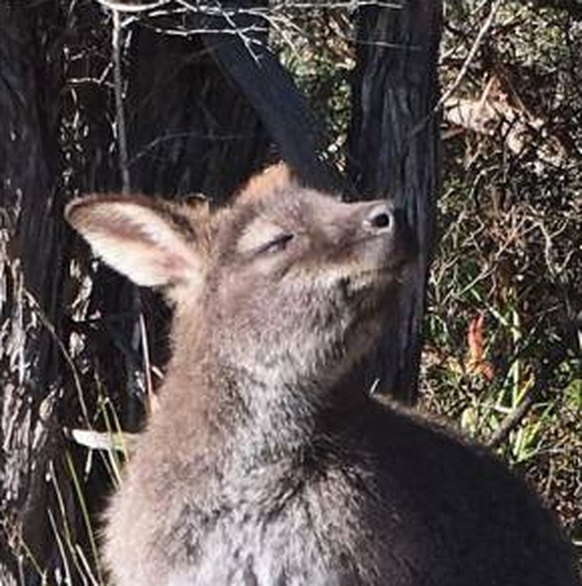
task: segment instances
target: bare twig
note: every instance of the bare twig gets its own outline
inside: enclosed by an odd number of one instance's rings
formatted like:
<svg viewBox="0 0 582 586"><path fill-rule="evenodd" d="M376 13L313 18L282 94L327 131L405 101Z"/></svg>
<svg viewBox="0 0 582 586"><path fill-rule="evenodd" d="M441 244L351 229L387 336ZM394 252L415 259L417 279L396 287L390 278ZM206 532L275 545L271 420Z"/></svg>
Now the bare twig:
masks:
<svg viewBox="0 0 582 586"><path fill-rule="evenodd" d="M567 348L564 346L555 349L552 354L542 365L543 369L540 373L536 381L529 391L515 409L508 414L487 441L487 445L492 448L498 447L506 441L511 433L519 426L535 404L541 393L542 389L547 387L551 376L567 356Z"/></svg>
<svg viewBox="0 0 582 586"><path fill-rule="evenodd" d="M487 445L492 448L498 447L506 441L511 433L518 427L534 405L536 401L540 385L536 383L524 398L518 406L505 417L499 426L487 441Z"/></svg>
<svg viewBox="0 0 582 586"><path fill-rule="evenodd" d="M136 3L112 0L97 0L100 4L114 12L119 13L123 12L128 13L137 13L149 11L160 7L169 4L171 0L161 0L145 3L136 4Z"/></svg>
<svg viewBox="0 0 582 586"><path fill-rule="evenodd" d="M474 59L481 44L493 24L497 11L504 0L493 0L489 13L484 21L464 62L455 79L442 95L435 107L435 111L438 111L447 101L459 87L467 73L471 64Z"/></svg>
<svg viewBox="0 0 582 586"><path fill-rule="evenodd" d="M122 181L122 191L127 194L130 190L130 181L128 161L127 139L123 95L123 83L121 65L121 19L119 11L113 10L113 17L112 51L114 78L114 87L116 110L116 123L120 170Z"/></svg>
<svg viewBox="0 0 582 586"><path fill-rule="evenodd" d="M376 0L297 1L287 0L272 2L268 6L242 7L224 6L220 0L208 0L208 2L199 2L191 0L163 0L138 3L119 0L96 0L103 6L116 14L126 14L120 26L124 28L143 17L147 17L147 25L158 32L169 35L185 37L206 34L232 34L239 37L256 61L254 47L261 42L254 33L265 33L270 25L284 40L287 44L292 46L285 27L298 33L302 32L289 15L294 11L309 10L344 10L351 11L368 7L398 10L402 8L401 3ZM158 18L171 16L175 17L188 14L194 14L223 19L227 26L218 28L211 28L207 26L189 27L183 21L177 26L168 25L166 20L162 26L155 26L152 22ZM246 17L253 19L263 19L265 26L251 25L241 26L240 19ZM361 40L337 34L345 40L361 44ZM393 48L399 46L375 41L369 43Z"/></svg>
<svg viewBox="0 0 582 586"><path fill-rule="evenodd" d="M281 0L283 1L274 2L264 11L271 11L277 9L307 9L305 8L345 9L352 10L369 6L374 6L382 8L401 9L401 4L397 2L384 2L380 0L345 0L327 1L323 0L305 1L294 2L289 0ZM172 0L157 0L150 2L143 2L139 3L120 0L96 0L103 6L113 11L128 13L143 13L166 6L170 7L169 11L171 11ZM207 13L218 9L222 15L227 12L232 14L239 13L244 13L248 9L217 6L211 6L200 3L196 5L190 5L190 9L202 13ZM251 9L256 13L261 7Z"/></svg>

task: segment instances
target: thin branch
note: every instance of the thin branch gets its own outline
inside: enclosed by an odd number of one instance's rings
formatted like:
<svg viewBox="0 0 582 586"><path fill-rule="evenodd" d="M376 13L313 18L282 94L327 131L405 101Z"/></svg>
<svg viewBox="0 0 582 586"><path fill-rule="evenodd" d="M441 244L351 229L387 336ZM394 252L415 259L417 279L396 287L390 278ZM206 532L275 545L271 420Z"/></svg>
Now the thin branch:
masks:
<svg viewBox="0 0 582 586"><path fill-rule="evenodd" d="M438 111L459 87L467 73L471 64L474 59L483 40L486 36L494 22L495 16L499 8L504 0L494 0L488 15L480 29L470 50L464 62L455 79L443 94L433 110Z"/></svg>
<svg viewBox="0 0 582 586"><path fill-rule="evenodd" d="M538 395L538 390L540 385L536 383L517 407L506 416L498 427L488 440L487 444L490 448L494 448L498 447L506 441L511 433L518 427L534 405Z"/></svg>
<svg viewBox="0 0 582 586"><path fill-rule="evenodd" d="M228 26L212 30L206 26L190 28L165 25L158 27L149 23L149 27L158 32L165 34L184 37L205 34L232 34L238 36L256 62L255 47L260 42L253 33L264 33L267 28L254 25L240 27L237 21L242 17L258 18L273 26L275 19L279 19L291 28L298 30L287 15L291 11L311 9L346 10L351 11L368 7L398 10L402 9L402 4L395 2L387 2L376 0L296 1L285 1L273 2L269 6L244 8L224 6L220 0L215 0L205 3L188 0L162 0L142 3L126 2L119 0L96 0L103 6L117 14L133 14L124 19L120 26L124 28L144 16L154 20L160 17L176 16L190 13L223 19ZM368 44L399 49L400 45L384 44L376 41ZM272 27L288 42L280 25ZM339 35L345 40L355 43L363 43L364 41Z"/></svg>
<svg viewBox="0 0 582 586"><path fill-rule="evenodd" d="M567 357L567 347L563 346L555 349L552 354L543 364L543 369L536 381L527 394L514 410L508 414L488 440L487 444L490 448L494 448L498 447L506 441L511 433L518 427L535 404L539 397L543 388L548 386L551 377L559 366Z"/></svg>
<svg viewBox="0 0 582 586"><path fill-rule="evenodd" d="M264 9L266 12L275 9L303 9L307 8L332 9L345 9L352 10L369 6L392 9L402 9L402 4L394 2L385 2L378 0L361 0L323 1L301 2L283 1L275 2L269 7ZM96 0L103 6L113 11L123 13L139 13L148 12L155 9L173 4L173 0L158 0L150 2L135 3L118 0ZM213 13L217 10L223 15L230 12L231 15L245 13L248 9L240 8L228 8L222 7L219 2L219 7L200 4L196 6L190 5L190 10L202 13ZM262 9L258 7L252 9L255 13ZM174 0L179 4L179 0ZM170 8L167 12L172 12Z"/></svg>
<svg viewBox="0 0 582 586"><path fill-rule="evenodd" d="M116 111L116 119L117 137L119 153L119 162L122 181L122 191L127 194L130 190L130 179L128 161L127 137L125 119L123 91L123 84L121 64L121 20L119 11L113 10L112 54L114 67L114 87Z"/></svg>
<svg viewBox="0 0 582 586"><path fill-rule="evenodd" d="M171 0L160 0L152 2L139 4L113 0L97 0L101 5L116 13L137 13L149 11L171 3Z"/></svg>

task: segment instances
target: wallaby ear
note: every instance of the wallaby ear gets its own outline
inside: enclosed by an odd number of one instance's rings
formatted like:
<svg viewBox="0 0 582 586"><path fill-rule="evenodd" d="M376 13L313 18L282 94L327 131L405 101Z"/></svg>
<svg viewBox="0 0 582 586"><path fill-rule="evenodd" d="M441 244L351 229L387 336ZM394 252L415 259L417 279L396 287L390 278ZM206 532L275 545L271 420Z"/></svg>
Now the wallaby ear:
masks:
<svg viewBox="0 0 582 586"><path fill-rule="evenodd" d="M65 218L88 242L95 253L107 264L139 285L153 287L195 283L200 280L204 267L204 256L200 242L205 236L197 233L193 214L186 207L159 201L143 196L94 195L74 200L65 209Z"/></svg>
<svg viewBox="0 0 582 586"><path fill-rule="evenodd" d="M281 162L270 166L250 178L246 185L244 185L238 196L239 200L247 200L259 199L271 193L283 191L299 187L299 180L287 164Z"/></svg>

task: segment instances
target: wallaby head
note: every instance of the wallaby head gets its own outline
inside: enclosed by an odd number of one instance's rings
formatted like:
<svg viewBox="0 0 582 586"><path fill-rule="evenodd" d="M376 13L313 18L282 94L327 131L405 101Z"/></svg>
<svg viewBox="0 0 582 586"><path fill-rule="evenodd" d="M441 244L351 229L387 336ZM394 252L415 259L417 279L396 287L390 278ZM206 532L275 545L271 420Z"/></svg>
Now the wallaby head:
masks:
<svg viewBox="0 0 582 586"><path fill-rule="evenodd" d="M141 196L99 195L73 201L66 210L69 222L87 239L99 257L139 285L162 287L175 305L174 351L177 356L189 354L202 347L225 367L233 366L255 378L267 378L276 386L294 386L307 382L318 388L327 388L351 366L378 336L382 308L392 306L385 297L392 292L412 251L412 240L401 214L386 200L349 204L300 185L285 166L278 165L253 178L229 206L212 212L206 201L177 205Z"/></svg>

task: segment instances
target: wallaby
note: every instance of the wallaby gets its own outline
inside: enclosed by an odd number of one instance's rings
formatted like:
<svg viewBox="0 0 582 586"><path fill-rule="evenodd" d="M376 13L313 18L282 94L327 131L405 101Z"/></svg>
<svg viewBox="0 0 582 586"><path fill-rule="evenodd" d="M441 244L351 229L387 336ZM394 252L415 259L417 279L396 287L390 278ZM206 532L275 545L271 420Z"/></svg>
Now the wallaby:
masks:
<svg viewBox="0 0 582 586"><path fill-rule="evenodd" d="M383 319L395 306L396 293L414 252L413 240L401 213L386 201L346 203L301 185L285 166L279 165L252 179L229 206L212 212L206 203L176 205L141 196L101 195L74 200L67 208L67 218L106 263L142 286L163 288L174 305L173 354L161 392L161 400L128 462L125 477L107 509L103 557L117 586L337 586L342 585L435 586L568 586L580 584L571 550L551 514L543 508L536 496L495 457L452 432L395 406L381 404L348 375L380 336Z"/></svg>

